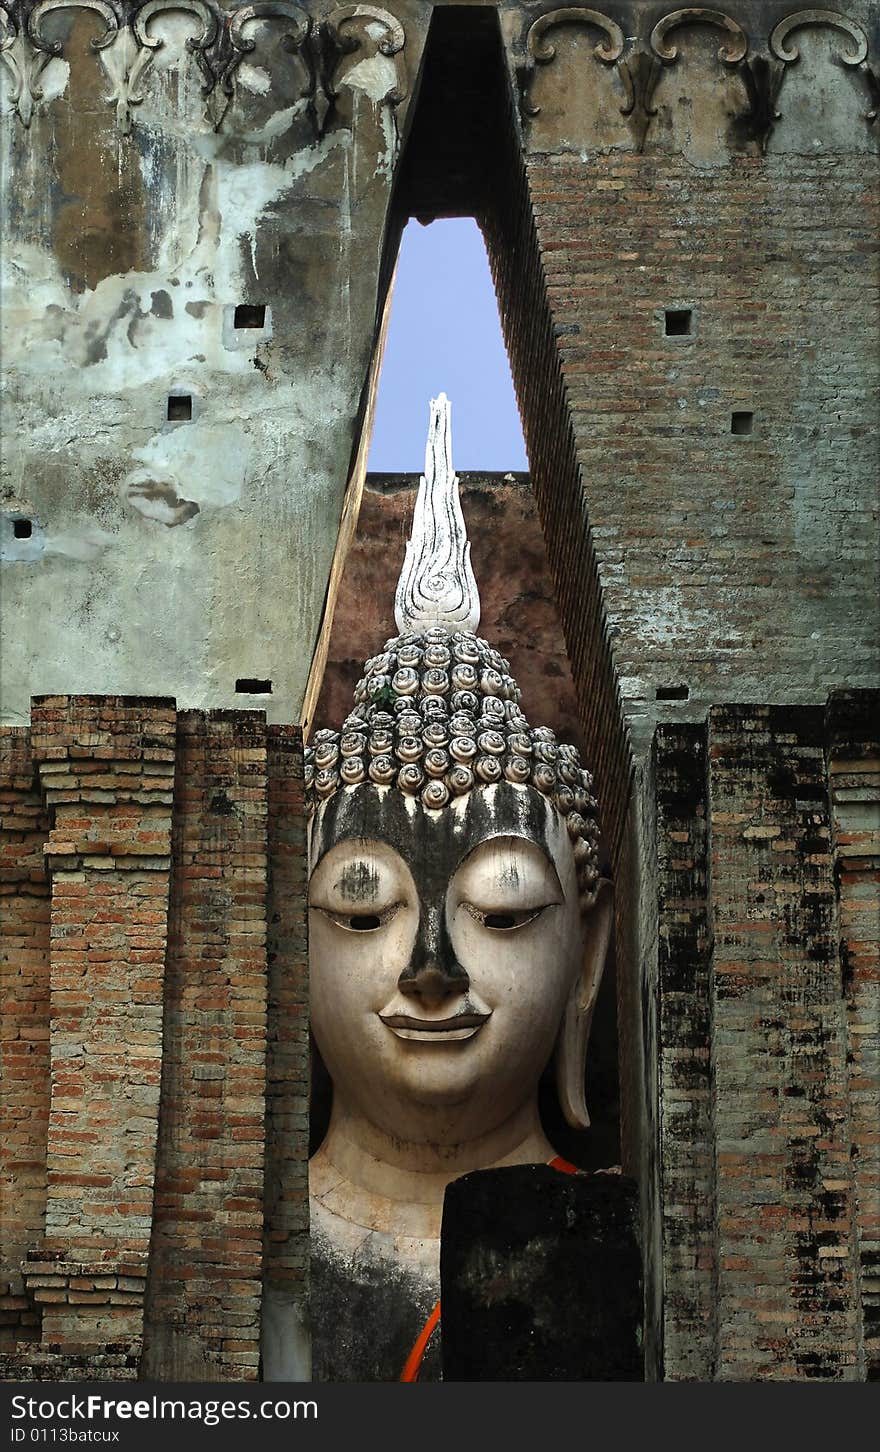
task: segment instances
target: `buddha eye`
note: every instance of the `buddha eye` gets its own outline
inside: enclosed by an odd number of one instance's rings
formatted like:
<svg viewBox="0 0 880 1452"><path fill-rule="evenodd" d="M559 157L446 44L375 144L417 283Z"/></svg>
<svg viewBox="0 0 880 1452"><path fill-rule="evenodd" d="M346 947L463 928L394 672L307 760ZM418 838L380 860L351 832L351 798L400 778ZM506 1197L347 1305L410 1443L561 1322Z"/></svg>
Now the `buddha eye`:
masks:
<svg viewBox="0 0 880 1452"><path fill-rule="evenodd" d="M471 916L483 926L494 931L512 931L523 926L539 917L550 904L541 905L533 908L521 910L500 910L492 911L479 909L471 904L464 904Z"/></svg>
<svg viewBox="0 0 880 1452"><path fill-rule="evenodd" d="M376 929L381 926L381 920L378 915L366 914L356 914L349 917L344 923L345 926L354 931L371 931Z"/></svg>
<svg viewBox="0 0 880 1452"><path fill-rule="evenodd" d="M337 925L347 931L358 932L374 932L393 919L402 904L396 903L378 912L340 912L318 906L317 909Z"/></svg>

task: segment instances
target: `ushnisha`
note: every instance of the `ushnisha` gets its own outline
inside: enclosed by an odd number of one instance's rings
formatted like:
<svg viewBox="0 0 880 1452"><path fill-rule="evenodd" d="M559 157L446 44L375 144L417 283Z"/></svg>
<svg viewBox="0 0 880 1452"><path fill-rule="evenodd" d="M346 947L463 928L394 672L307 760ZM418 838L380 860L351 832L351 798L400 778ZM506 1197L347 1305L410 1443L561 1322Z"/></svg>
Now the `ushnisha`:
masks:
<svg viewBox="0 0 880 1452"><path fill-rule="evenodd" d="M449 402L443 394L433 403L424 475L421 481L404 569L396 592L395 615L400 634L386 641L381 653L368 660L354 694L355 710L345 719L341 731L317 730L305 756L306 799L310 812L338 790L367 782L398 790L430 811L440 811L475 788L504 780L518 786L530 786L551 800L564 819L572 841L580 890L588 907L599 879L597 806L591 774L582 767L575 747L558 742L551 728L530 726L520 707L521 694L506 658L466 626L479 622L479 600L451 457Z"/></svg>
<svg viewBox="0 0 880 1452"><path fill-rule="evenodd" d="M355 689L356 710L345 719L341 732L318 730L306 752L306 793L310 810L342 788L369 781L378 787L394 788L436 812L477 785L490 786L503 779L517 786L531 786L548 798L564 818L572 841L581 894L588 903L598 881L598 821L591 774L582 767L575 747L558 742L551 728L530 726L519 705L521 694L510 673L509 663L484 640L468 632L432 627L420 635L410 631L387 641L381 654L365 662L366 673Z"/></svg>

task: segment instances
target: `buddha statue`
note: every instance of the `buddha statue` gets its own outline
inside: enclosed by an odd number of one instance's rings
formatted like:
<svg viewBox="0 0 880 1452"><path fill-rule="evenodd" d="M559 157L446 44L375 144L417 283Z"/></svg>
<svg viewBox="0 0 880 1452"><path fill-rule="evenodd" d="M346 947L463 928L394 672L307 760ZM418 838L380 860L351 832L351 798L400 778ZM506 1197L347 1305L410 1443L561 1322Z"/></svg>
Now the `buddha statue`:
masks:
<svg viewBox="0 0 880 1452"><path fill-rule="evenodd" d="M342 730L318 730L306 753L306 789L311 815L309 917L312 1033L333 1085L327 1135L310 1162L312 1376L318 1380L437 1379L439 1372L440 1233L444 1191L449 1182L474 1169L559 1162L542 1128L537 1106L538 1082L552 1055L561 1110L573 1127L587 1127L584 1074L587 1039L610 930L610 886L599 876L597 804L575 748L557 742L551 729L529 727L507 660L477 635L479 604L451 458L449 404L443 395L432 403L426 462L395 605L398 633L368 662Z"/></svg>

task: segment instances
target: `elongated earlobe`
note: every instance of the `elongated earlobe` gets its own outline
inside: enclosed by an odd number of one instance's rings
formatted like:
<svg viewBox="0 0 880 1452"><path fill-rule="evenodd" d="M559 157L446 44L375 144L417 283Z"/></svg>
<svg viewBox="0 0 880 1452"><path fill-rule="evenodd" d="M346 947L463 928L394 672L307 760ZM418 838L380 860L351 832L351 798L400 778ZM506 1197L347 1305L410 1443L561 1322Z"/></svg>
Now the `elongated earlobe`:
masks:
<svg viewBox="0 0 880 1452"><path fill-rule="evenodd" d="M611 883L604 879L599 882L596 901L584 922L584 946L581 970L573 983L558 1036L555 1058L556 1087L561 1108L566 1122L575 1129L588 1129L590 1122L585 1097L585 1076L586 1056L593 1013L604 966L611 932L613 899Z"/></svg>

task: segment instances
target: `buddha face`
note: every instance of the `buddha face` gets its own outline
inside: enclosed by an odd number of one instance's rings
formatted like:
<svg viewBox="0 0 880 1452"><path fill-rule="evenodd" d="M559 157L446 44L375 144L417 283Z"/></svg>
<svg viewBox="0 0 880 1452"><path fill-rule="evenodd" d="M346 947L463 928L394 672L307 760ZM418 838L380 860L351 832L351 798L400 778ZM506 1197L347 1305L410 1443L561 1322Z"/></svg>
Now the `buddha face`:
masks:
<svg viewBox="0 0 880 1452"><path fill-rule="evenodd" d="M496 1129L535 1093L539 1077L552 1052L567 1003L578 990L584 963L584 936L573 853L565 825L552 803L533 789L504 782L474 790L437 813L398 792L365 785L338 792L316 813L311 837L310 934L312 1028L335 1088L349 1107L398 1140L453 1146Z"/></svg>

